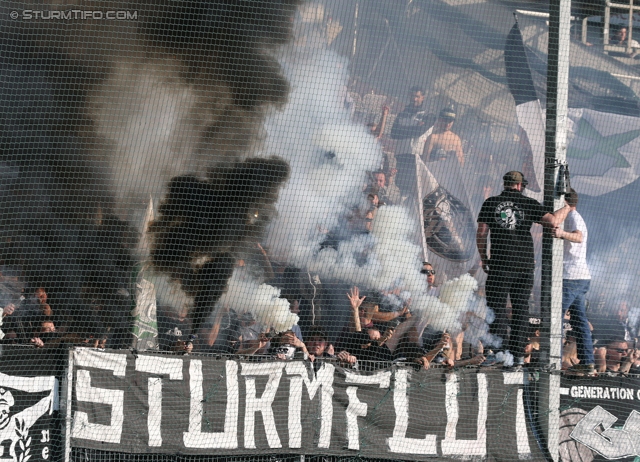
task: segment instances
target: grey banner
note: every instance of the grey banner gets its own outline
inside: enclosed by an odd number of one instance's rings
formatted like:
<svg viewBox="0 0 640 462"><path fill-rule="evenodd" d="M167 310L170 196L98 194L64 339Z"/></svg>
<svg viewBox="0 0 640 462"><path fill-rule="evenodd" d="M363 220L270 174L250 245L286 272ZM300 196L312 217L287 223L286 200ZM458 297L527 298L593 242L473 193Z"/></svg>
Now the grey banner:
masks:
<svg viewBox="0 0 640 462"><path fill-rule="evenodd" d="M595 380L588 378L563 378L561 386L560 443L560 456L563 461L619 460L631 461L640 459L640 378L619 376L613 377L602 376Z"/></svg>
<svg viewBox="0 0 640 462"><path fill-rule="evenodd" d="M129 353L78 349L73 354L73 400L71 412L71 446L134 453L165 453L233 455L246 454L320 454L420 460L426 457L516 459L543 460L526 415L523 394L524 373L466 370L446 373L442 370L419 371L410 366L398 366L367 373L344 369L330 362L314 365L300 361L247 362L196 356L133 355Z"/></svg>
<svg viewBox="0 0 640 462"><path fill-rule="evenodd" d="M59 371L61 365L50 352L28 348L2 345L0 352L0 460L7 462L44 462L50 460L58 446L58 436L52 418L57 402L57 383L54 375ZM29 355L29 360L40 367L25 373L25 355Z"/></svg>

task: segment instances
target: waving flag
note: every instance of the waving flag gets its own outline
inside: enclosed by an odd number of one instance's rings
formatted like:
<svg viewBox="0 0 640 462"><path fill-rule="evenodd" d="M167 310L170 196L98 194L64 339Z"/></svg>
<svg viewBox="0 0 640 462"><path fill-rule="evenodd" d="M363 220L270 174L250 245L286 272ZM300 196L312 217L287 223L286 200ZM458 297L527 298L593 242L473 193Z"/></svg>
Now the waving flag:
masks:
<svg viewBox="0 0 640 462"><path fill-rule="evenodd" d="M529 182L527 189L528 195L538 200L542 199L541 185L544 177L545 124L539 99L536 93L521 33L517 21L507 36L504 55L508 85L510 91L515 100L517 119L521 129L520 141L525 157L522 169L525 176Z"/></svg>
<svg viewBox="0 0 640 462"><path fill-rule="evenodd" d="M596 111L588 109L569 109L567 131L567 160L570 168L572 185L578 192L593 196L602 195L623 187L638 179L640 168L640 118ZM517 21L507 37L505 48L505 64L509 89L515 100L517 117L521 130L520 140L525 157L523 172L529 181L528 195L538 200L542 200L542 194L538 185L542 184L544 163L545 129L544 115L536 93L521 33Z"/></svg>
<svg viewBox="0 0 640 462"><path fill-rule="evenodd" d="M567 158L570 169L572 186L579 191L592 196L602 195L627 185L638 179L640 167L640 118L607 113L586 109L569 109Z"/></svg>

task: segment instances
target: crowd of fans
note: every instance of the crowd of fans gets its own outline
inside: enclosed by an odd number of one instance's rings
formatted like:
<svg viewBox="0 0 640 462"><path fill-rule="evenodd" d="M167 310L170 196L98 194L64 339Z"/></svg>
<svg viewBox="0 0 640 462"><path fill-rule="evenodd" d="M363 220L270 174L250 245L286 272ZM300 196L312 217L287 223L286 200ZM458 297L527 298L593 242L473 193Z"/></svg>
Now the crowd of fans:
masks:
<svg viewBox="0 0 640 462"><path fill-rule="evenodd" d="M180 354L200 353L226 354L286 360L305 359L317 366L324 361L333 361L345 367L368 368L391 362L407 362L423 368L438 367L452 368L469 366L492 367L510 365L505 346L486 344L477 340L465 340L466 320L459 320L464 328L458 332L449 332L435 329L419 316L412 316L411 299L399 289L384 294L338 282L325 284L315 275L296 268L271 262L268 253L256 242L256 255L238 261L238 267L258 267L260 281L281 288L283 298L289 301L291 312L299 315L299 323L286 332L277 332L257 322L250 312L239 313L224 306L217 307L209 320L197 332L192 330L187 310L180 312L158 303L157 324L159 349ZM410 90L411 102L388 126L389 106L382 107L379 119L370 126L373 135L382 140L386 137L397 140L395 151L388 154L380 169L369 173L369 180L362 188L365 206L355 207L345 219L349 233L369 233L380 207L406 204L412 189L396 185L397 165L418 155L426 164L453 157L461 168L465 163L464 142L452 131L457 114L449 105L435 115L424 110L424 91L417 86ZM113 347L110 332L83 336L68 330L64 322L59 324L55 307L48 304L47 287L21 287L19 275L0 268L0 292L20 293L19 298L5 296L0 328L3 344L30 344L38 348L78 345L99 348ZM589 316L593 369L599 373L640 374L640 351L637 344L640 322L637 311L631 318L629 306L625 302L620 304L615 317ZM515 312L513 294L502 310L487 296L488 305L499 315L493 326L498 326L505 345L518 344L523 350L523 362L531 367L540 366L540 319L528 316L528 308L517 307L523 312ZM584 362L584 332L577 335L575 321L583 315L570 307L566 307L562 368L575 373L577 364ZM439 298L441 279L432 263L424 261L422 270L427 294ZM480 177L483 201L494 195L493 182L488 173ZM326 237L320 246L336 248L342 237L337 232L326 229ZM486 268L486 249L480 248L481 259L469 272L475 276ZM525 315L530 321L520 322L517 341L508 337L516 331L511 318ZM524 181L511 171L505 178L505 189L513 181ZM554 231L555 237L570 240L569 232ZM476 295L479 300L485 297L485 288L481 286ZM522 302L527 306L531 291L530 287ZM480 212L479 222L487 221Z"/></svg>

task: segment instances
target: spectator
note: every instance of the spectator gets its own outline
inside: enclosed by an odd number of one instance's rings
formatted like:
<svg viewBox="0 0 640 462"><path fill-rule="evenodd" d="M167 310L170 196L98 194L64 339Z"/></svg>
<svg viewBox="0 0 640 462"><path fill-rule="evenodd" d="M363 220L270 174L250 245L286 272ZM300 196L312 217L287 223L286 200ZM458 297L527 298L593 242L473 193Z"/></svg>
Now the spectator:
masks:
<svg viewBox="0 0 640 462"><path fill-rule="evenodd" d="M621 338L628 342L633 343L638 336L637 326L632 325L629 319L630 308L626 299L619 302L614 316L600 316L594 315L589 317L593 327L593 341L596 346L596 353L603 357L604 351L598 352L598 350L614 339Z"/></svg>
<svg viewBox="0 0 640 462"><path fill-rule="evenodd" d="M183 338L187 338L192 332L190 320L187 316L187 312L186 308L177 313L173 308L167 307L159 306L157 311L158 333L158 342L161 350L171 352L175 351L175 345L178 340Z"/></svg>
<svg viewBox="0 0 640 462"><path fill-rule="evenodd" d="M364 191L367 196L367 200L370 206L370 210L380 206L381 205L385 205L385 203L381 201L380 196L380 190L375 186L370 186Z"/></svg>
<svg viewBox="0 0 640 462"><path fill-rule="evenodd" d="M425 163L430 162L438 161L446 158L455 155L460 165L464 167L464 154L460 137L451 131L456 118L456 115L452 107L443 109L440 113L432 132L427 139L422 154L423 159Z"/></svg>
<svg viewBox="0 0 640 462"><path fill-rule="evenodd" d="M15 305L11 303L9 303L4 307L2 312L0 316L0 327L2 327L5 323L4 319L12 315L15 311ZM0 340L1 340L5 337L5 333L1 329L0 331ZM14 330L9 331L14 333L12 334L14 335L16 334Z"/></svg>
<svg viewBox="0 0 640 462"><path fill-rule="evenodd" d="M241 355L264 354L268 352L271 345L270 341L264 331L263 326L256 322L252 314L247 312L243 314L239 317L239 331L238 344L236 353Z"/></svg>
<svg viewBox="0 0 640 462"><path fill-rule="evenodd" d="M440 287L435 286L436 276L436 272L431 263L425 261L423 263L423 267L421 271L422 274L426 275L426 280L428 287L427 291L427 295L430 295L435 297L439 297L440 291Z"/></svg>
<svg viewBox="0 0 640 462"><path fill-rule="evenodd" d="M582 375L582 372L574 367L579 364L579 360L577 354L577 349L576 340L570 331L569 333L565 333L565 337L563 341L561 369L575 374ZM588 373L590 371L585 371Z"/></svg>
<svg viewBox="0 0 640 462"><path fill-rule="evenodd" d="M484 355L484 348L481 342L478 342L478 345L476 349L472 349L470 355L462 356L459 358L455 358L454 363L454 367L478 366L482 364L486 361L486 357Z"/></svg>
<svg viewBox="0 0 640 462"><path fill-rule="evenodd" d="M366 297L360 297L358 287L353 287L347 295L349 299L352 313L351 318L350 325L343 330L337 343L338 350L342 351L344 350L360 359L383 361L389 361L393 358L391 352L385 344L393 334L393 329L386 331L383 336L375 326L372 319L377 305L363 303ZM398 313L380 313L386 317L393 318L398 317Z"/></svg>
<svg viewBox="0 0 640 462"><path fill-rule="evenodd" d="M177 338L174 347L174 352L179 354L188 355L193 351L194 347L194 343L198 337L194 333L184 338Z"/></svg>
<svg viewBox="0 0 640 462"><path fill-rule="evenodd" d="M606 350L605 361L598 364L598 372L601 372L613 374L617 374L621 372L621 368L623 364L627 359L629 352L629 345L623 338L619 338L613 340L606 345Z"/></svg>
<svg viewBox="0 0 640 462"><path fill-rule="evenodd" d="M409 307L407 304L403 304L394 306L385 305L383 310L381 307L381 298L379 293L370 293L366 298L362 305L362 306L371 322L373 323L376 328L383 330L389 327L387 323L394 321L393 328L399 324L396 321L401 321L405 317L410 316Z"/></svg>
<svg viewBox="0 0 640 462"><path fill-rule="evenodd" d="M21 327L22 340L28 340L33 332L39 330L40 326L40 321L44 315L49 317L53 315L53 311L47 302L48 296L46 291L43 287L38 287L31 296L22 298L22 302L15 315L17 324Z"/></svg>
<svg viewBox="0 0 640 462"><path fill-rule="evenodd" d="M630 44L631 51L629 55L630 58L634 58L640 54L640 43L632 39L629 43L628 30L626 27L621 27L618 31L612 40L612 44L618 45L626 47Z"/></svg>
<svg viewBox="0 0 640 462"><path fill-rule="evenodd" d="M423 340L423 349L424 353L415 360L427 370L432 365L454 366L455 362L451 356L453 350L451 337L449 333L435 330L427 328L422 336Z"/></svg>
<svg viewBox="0 0 640 462"><path fill-rule="evenodd" d="M484 174L479 177L477 181L477 186L476 193L471 196L470 198L473 210L477 213L480 209L483 202L490 197L493 196L496 190L496 182L489 174Z"/></svg>
<svg viewBox="0 0 640 462"><path fill-rule="evenodd" d="M525 363L533 367L537 367L541 365L540 356L540 330L541 318L529 318L529 341L525 349Z"/></svg>
<svg viewBox="0 0 640 462"><path fill-rule="evenodd" d="M45 346L45 344L58 343L53 341L58 339L58 337L54 323L51 317L43 317L39 324L39 328L35 330L31 341L37 348L41 348Z"/></svg>
<svg viewBox="0 0 640 462"><path fill-rule="evenodd" d="M334 356L332 352L333 348L329 345L327 336L322 328L318 327L312 327L308 336L308 340L306 344L309 355L309 359L313 362L317 359L326 358L333 358Z"/></svg>
<svg viewBox="0 0 640 462"><path fill-rule="evenodd" d="M300 308L300 304L299 300L293 300L290 304L289 306L290 312L299 316L301 312ZM304 342L304 340L301 329L299 325L296 324L291 327L291 331L295 334L297 338Z"/></svg>
<svg viewBox="0 0 640 462"><path fill-rule="evenodd" d="M622 364L620 368L620 372L626 374L640 375L640 349L636 348L630 350L629 351L627 357Z"/></svg>
<svg viewBox="0 0 640 462"><path fill-rule="evenodd" d="M36 289L35 294L36 299L39 301L40 309L43 315L49 317L53 315L53 312L50 306L47 302L48 297L46 292L44 288L40 287L40 288Z"/></svg>
<svg viewBox="0 0 640 462"><path fill-rule="evenodd" d="M211 352L229 354L234 352L238 342L239 332L239 322L235 311L231 310L226 306L221 306L217 308L211 327L205 326L203 329L202 336L204 339L204 349Z"/></svg>
<svg viewBox="0 0 640 462"><path fill-rule="evenodd" d="M586 259L588 232L584 221L576 209L578 202L578 195L572 187L565 196L565 200L570 209L564 223L564 230L559 227L553 230L554 237L564 240L563 286L562 307L564 316L568 310L571 314L572 330L576 340L577 354L580 363L573 367L583 372L593 373L595 369L591 331L586 312L585 296L589 289L591 278Z"/></svg>
<svg viewBox="0 0 640 462"><path fill-rule="evenodd" d="M371 133L377 138L375 139L380 139L383 135L386 128L386 123L390 110L389 106L384 105L381 110L380 120L376 123L370 126Z"/></svg>
<svg viewBox="0 0 640 462"><path fill-rule="evenodd" d="M275 347L272 349L277 359L286 360L290 360L294 359L297 353L301 353L302 358L307 359L309 354L306 345L296 335L293 331L289 330L284 332L274 339Z"/></svg>
<svg viewBox="0 0 640 462"><path fill-rule="evenodd" d="M322 328L318 327L313 327L309 333L309 341L306 343L309 354L309 358L314 364L314 369L318 370L322 359L337 359L344 366L356 368L357 366L357 358L349 353L348 351L344 350L335 355L333 346L329 344L327 336Z"/></svg>
<svg viewBox="0 0 640 462"><path fill-rule="evenodd" d="M425 94L424 89L418 86L414 86L410 90L409 94L412 101L397 117L392 128L391 135L393 139L399 140L396 151L401 155L406 155L421 156L427 137L426 133L430 127L424 104Z"/></svg>
<svg viewBox="0 0 640 462"><path fill-rule="evenodd" d="M375 185L378 189L378 195L379 199L383 204L388 205L397 205L401 203L401 196L399 188L393 184L388 184L385 172L381 171L377 171L373 174L375 182Z"/></svg>
<svg viewBox="0 0 640 462"><path fill-rule="evenodd" d="M490 328L490 333L503 338L505 347L515 358L514 367L524 366L525 347L527 342L527 321L529 317L529 307L528 302L533 286L535 263L531 227L536 222L552 229L562 223L571 209L568 205L553 213L547 213L542 205L533 199L526 197L522 193L527 183L521 172L511 171L503 176L504 190L499 196L491 197L484 202L478 217L478 226L476 239L483 269L488 275L485 288L488 307L494 311L495 319ZM512 308L512 318L510 322L507 313L507 301L510 297ZM491 246L489 255L489 241Z"/></svg>
<svg viewBox="0 0 640 462"><path fill-rule="evenodd" d="M368 210L366 214L365 213L364 224L364 229L363 234L367 234L371 233L373 226L373 221L374 221L377 210L376 208L371 208L373 209Z"/></svg>

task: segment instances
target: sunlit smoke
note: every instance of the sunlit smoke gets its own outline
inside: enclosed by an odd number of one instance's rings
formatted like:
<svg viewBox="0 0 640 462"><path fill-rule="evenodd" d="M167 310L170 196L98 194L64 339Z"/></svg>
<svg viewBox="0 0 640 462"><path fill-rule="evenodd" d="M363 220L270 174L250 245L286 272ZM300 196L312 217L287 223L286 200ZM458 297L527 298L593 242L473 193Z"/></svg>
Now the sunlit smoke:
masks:
<svg viewBox="0 0 640 462"><path fill-rule="evenodd" d="M236 268L228 283L228 289L220 298L217 304L218 308L224 307L233 310L238 314L251 313L256 322L266 327L271 327L277 332L286 331L298 322L298 316L290 312L289 308L290 304L288 300L280 298L280 290L270 285L257 283L244 269Z"/></svg>
<svg viewBox="0 0 640 462"><path fill-rule="evenodd" d="M364 212L367 206L363 192L369 173L380 168L383 156L380 146L364 127L353 122L343 104L347 80L347 62L336 54L321 47L288 48L282 54L281 62L292 87L289 102L282 112L272 114L266 121L267 137L264 152L267 156L276 152L290 162L291 176L276 205L278 216L270 226L266 245L276 261L284 262L319 274L321 279L337 280L379 291L401 290L410 293L412 310L428 318L435 328L460 330L459 315L465 311L476 281L469 277L453 284L446 304L426 294L428 288L425 276L420 274L422 249L415 243L416 222L402 206L383 206L377 210L370 234L349 229L348 216ZM320 246L329 232L339 237L337 246Z"/></svg>

